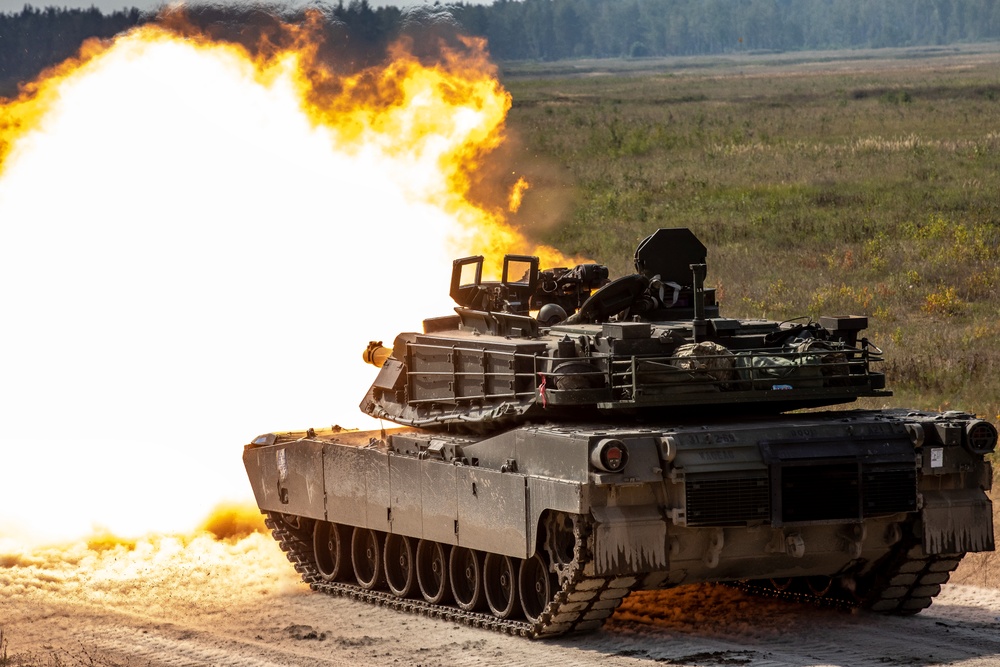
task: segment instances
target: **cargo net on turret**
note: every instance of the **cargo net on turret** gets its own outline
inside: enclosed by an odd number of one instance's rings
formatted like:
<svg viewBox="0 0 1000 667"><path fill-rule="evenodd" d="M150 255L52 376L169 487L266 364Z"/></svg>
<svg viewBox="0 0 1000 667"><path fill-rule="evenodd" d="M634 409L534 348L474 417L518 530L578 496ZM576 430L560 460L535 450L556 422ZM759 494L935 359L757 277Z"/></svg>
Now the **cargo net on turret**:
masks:
<svg viewBox="0 0 1000 667"><path fill-rule="evenodd" d="M647 404L676 403L680 404L752 401L820 401L826 404L852 400L857 397L884 395L884 374L872 371L872 364L882 361L882 352L864 340L859 348L851 347L837 341L807 339L793 342L781 349L731 350L716 342L706 341L681 345L668 356L653 356L646 354L591 354L584 357L544 360L548 367L541 369L543 398L547 404L612 403Z"/></svg>
<svg viewBox="0 0 1000 667"><path fill-rule="evenodd" d="M709 341L681 345L671 357L662 359L644 358L612 361L612 385L621 389L681 384L689 391L781 390L835 386L848 386L853 380L864 385L868 374L868 357L852 359L842 345L816 339L809 339L791 346L787 351L741 351L735 353L717 343Z"/></svg>

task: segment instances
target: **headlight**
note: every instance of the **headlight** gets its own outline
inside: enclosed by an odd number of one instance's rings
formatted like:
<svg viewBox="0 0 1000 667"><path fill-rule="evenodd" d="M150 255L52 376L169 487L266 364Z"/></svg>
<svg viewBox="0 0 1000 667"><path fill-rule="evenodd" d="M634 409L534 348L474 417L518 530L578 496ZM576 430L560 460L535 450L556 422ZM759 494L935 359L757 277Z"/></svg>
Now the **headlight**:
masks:
<svg viewBox="0 0 1000 667"><path fill-rule="evenodd" d="M996 446L998 438L997 430L991 423L981 420L977 420L968 423L966 427L966 435L965 442L969 450L976 454L984 455L993 451Z"/></svg>
<svg viewBox="0 0 1000 667"><path fill-rule="evenodd" d="M600 440L591 453L591 463L598 469L607 472L621 472L625 468L628 458L628 452L624 443L620 440L607 438Z"/></svg>

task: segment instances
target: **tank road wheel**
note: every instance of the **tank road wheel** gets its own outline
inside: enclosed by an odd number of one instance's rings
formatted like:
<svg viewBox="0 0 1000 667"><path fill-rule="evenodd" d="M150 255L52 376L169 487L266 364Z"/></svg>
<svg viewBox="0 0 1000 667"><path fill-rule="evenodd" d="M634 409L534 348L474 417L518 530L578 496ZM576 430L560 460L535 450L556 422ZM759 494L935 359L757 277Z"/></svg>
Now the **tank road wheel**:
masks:
<svg viewBox="0 0 1000 667"><path fill-rule="evenodd" d="M769 581L774 590L781 592L786 592L790 590L795 582L794 578L788 577L783 578L771 578Z"/></svg>
<svg viewBox="0 0 1000 667"><path fill-rule="evenodd" d="M417 546L416 559L416 572L418 585L423 598L430 604L441 604L447 602L450 590L447 569L448 560L447 547L440 543L420 539Z"/></svg>
<svg viewBox="0 0 1000 667"><path fill-rule="evenodd" d="M484 601L484 592L482 562L481 555L477 551L463 547L454 547L451 552L449 560L449 577L456 604L465 611L473 611L481 608Z"/></svg>
<svg viewBox="0 0 1000 667"><path fill-rule="evenodd" d="M806 585L809 591L814 595L818 597L824 597L832 590L834 581L830 576L816 575L818 576L811 576L806 578Z"/></svg>
<svg viewBox="0 0 1000 667"><path fill-rule="evenodd" d="M415 566L413 542L410 537L388 534L385 539L383 558L386 582L391 592L398 597L404 598L412 596L416 589L416 570Z"/></svg>
<svg viewBox="0 0 1000 667"><path fill-rule="evenodd" d="M514 560L508 556L491 553L485 557L483 578L487 603L494 616L503 619L508 619L515 615L519 607L517 579L517 568Z"/></svg>
<svg viewBox="0 0 1000 667"><path fill-rule="evenodd" d="M519 571L518 584L518 590L525 617L531 622L536 622L552 598L554 585L547 566L540 554L536 553L529 559L522 561Z"/></svg>
<svg viewBox="0 0 1000 667"><path fill-rule="evenodd" d="M317 569L322 578L327 581L343 580L348 573L349 567L348 562L347 541L344 537L342 527L336 524L320 520L315 523L313 534L313 546Z"/></svg>
<svg viewBox="0 0 1000 667"><path fill-rule="evenodd" d="M351 546L351 558L355 576L360 586L368 591L378 588L382 582L382 538L379 533L371 529L356 527L353 532Z"/></svg>

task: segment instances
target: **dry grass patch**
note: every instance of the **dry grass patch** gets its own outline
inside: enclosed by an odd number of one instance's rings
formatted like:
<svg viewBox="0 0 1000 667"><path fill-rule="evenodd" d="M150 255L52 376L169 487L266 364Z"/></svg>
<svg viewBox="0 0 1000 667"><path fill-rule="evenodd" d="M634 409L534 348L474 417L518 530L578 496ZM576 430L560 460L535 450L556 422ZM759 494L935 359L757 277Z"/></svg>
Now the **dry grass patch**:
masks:
<svg viewBox="0 0 1000 667"><path fill-rule="evenodd" d="M957 67L943 61L850 72L836 68L791 76L781 67L758 66L750 76L733 68L724 76L712 70L625 76L509 81L514 103L509 122L528 155L539 157L573 184L574 203L557 225L536 230L541 239L565 250L607 262L616 276L629 273L635 244L656 227L690 226L709 248L709 282L718 287L725 315L781 319L828 314L861 314L870 316L869 339L887 350L889 384L898 394L893 404L932 409L945 406L995 418L1000 414L1000 359L995 336L1000 306L1000 180L1000 137L995 120L1000 110L1000 54L990 54ZM543 186L530 190L527 199L554 196ZM519 220L530 231L531 219Z"/></svg>

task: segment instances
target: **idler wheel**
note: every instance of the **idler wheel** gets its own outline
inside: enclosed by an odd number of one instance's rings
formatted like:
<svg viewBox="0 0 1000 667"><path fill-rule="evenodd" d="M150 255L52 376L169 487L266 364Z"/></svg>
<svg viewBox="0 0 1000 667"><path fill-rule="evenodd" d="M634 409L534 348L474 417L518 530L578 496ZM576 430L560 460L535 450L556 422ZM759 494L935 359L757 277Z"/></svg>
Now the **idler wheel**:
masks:
<svg viewBox="0 0 1000 667"><path fill-rule="evenodd" d="M375 530L357 527L353 530L351 546L351 558L355 576L360 586L368 591L378 588L382 583L383 568L382 563L382 536Z"/></svg>
<svg viewBox="0 0 1000 667"><path fill-rule="evenodd" d="M520 611L517 580L517 568L514 560L508 556L491 553L486 556L483 569L484 573L485 593L488 606L493 615L502 619L509 619Z"/></svg>
<svg viewBox="0 0 1000 667"><path fill-rule="evenodd" d="M416 560L416 571L418 586L423 597L430 604L442 604L448 601L450 590L447 570L448 560L447 547L441 543L425 540L420 540L417 545Z"/></svg>
<svg viewBox="0 0 1000 667"><path fill-rule="evenodd" d="M553 578L540 554L536 553L530 558L522 562L519 570L518 587L522 608L527 619L531 622L537 622L553 596Z"/></svg>
<svg viewBox="0 0 1000 667"><path fill-rule="evenodd" d="M386 582L390 591L395 595L402 598L410 597L416 591L417 585L413 543L410 537L390 534L386 536L383 557L385 572Z"/></svg>
<svg viewBox="0 0 1000 667"><path fill-rule="evenodd" d="M347 541L344 537L342 527L336 524L324 521L317 521L314 526L313 539L314 556L319 574L326 581L342 580L349 575L348 554L347 550L348 546Z"/></svg>
<svg viewBox="0 0 1000 667"><path fill-rule="evenodd" d="M451 552L449 560L449 577L456 604L465 611L473 611L483 607L484 597L482 558L478 552L464 547L454 547Z"/></svg>

